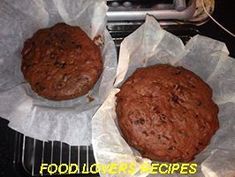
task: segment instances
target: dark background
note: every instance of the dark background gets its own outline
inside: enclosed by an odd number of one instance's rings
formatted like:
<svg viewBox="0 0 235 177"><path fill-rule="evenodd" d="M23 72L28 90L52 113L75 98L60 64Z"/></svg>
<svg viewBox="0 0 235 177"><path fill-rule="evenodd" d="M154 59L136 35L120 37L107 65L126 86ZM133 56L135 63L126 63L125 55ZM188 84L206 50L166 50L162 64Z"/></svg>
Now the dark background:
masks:
<svg viewBox="0 0 235 177"><path fill-rule="evenodd" d="M234 33L235 33L235 1L231 0L215 0L215 10L213 15L212 16L220 23L229 30ZM230 35L223 30L216 24L211 20L205 24L200 27L199 28L202 34L220 41L225 42L230 52L230 56L234 57L235 59L235 38Z"/></svg>
<svg viewBox="0 0 235 177"><path fill-rule="evenodd" d="M12 139L11 135L14 134L13 130L9 129L7 126L8 122L5 120L0 118L0 176L14 176L19 177L19 174L16 172L12 162ZM231 0L215 0L216 4L215 11L213 15L219 22L232 32L235 33L235 2ZM202 35L208 36L215 39L220 41L225 42L230 52L230 56L235 57L235 38L234 38L225 32L212 21L210 19L207 23L199 27L198 28Z"/></svg>

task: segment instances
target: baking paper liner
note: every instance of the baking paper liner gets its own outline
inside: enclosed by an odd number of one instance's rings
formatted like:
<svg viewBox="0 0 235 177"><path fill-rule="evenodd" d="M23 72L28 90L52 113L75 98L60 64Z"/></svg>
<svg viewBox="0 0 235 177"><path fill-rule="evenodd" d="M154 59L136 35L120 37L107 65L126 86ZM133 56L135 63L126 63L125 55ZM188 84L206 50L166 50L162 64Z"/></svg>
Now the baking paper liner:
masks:
<svg viewBox="0 0 235 177"><path fill-rule="evenodd" d="M90 145L91 141L91 119L97 109L102 103L107 96L109 92L113 87L116 72L117 62L115 46L110 35L106 29L106 16L107 8L105 0L20 0L2 0L0 3L0 24L1 28L0 33L0 117L4 118L10 121L8 126L28 136L41 140L55 140L64 142L73 145ZM94 87L87 95L74 99L66 101L50 101L39 96L31 90L29 84L25 82L24 78L20 70L21 62L21 52L25 40L33 35L38 29L52 26L59 22L64 22L70 25L79 26L86 32L91 39L100 36L101 45L104 67L103 73ZM94 100L92 101L89 99L91 96Z"/></svg>
<svg viewBox="0 0 235 177"><path fill-rule="evenodd" d="M157 21L151 16L147 16L145 23L134 32L124 39L121 44L119 60L117 71L115 86L118 87L138 68L163 63L168 63L177 66L182 66L192 71L198 75L206 82L210 85L213 90L213 99L219 106L219 116L220 127L205 150L198 154L193 162L198 163L197 174L187 176L208 177L218 177L222 176L231 177L235 175L235 93L235 60L227 55L229 54L225 44L221 42L214 40L204 36L197 35L190 39L185 46L180 38L162 29ZM112 162L116 163L125 162L133 162L137 164L137 171L134 175L122 174L114 175L117 177L136 176L149 176L160 177L160 174L155 175L141 174L138 173L138 165L144 163L151 163L150 159L144 159L130 147L122 137L117 122L117 118L115 110L116 99L115 94L119 92L119 88L115 88L96 113L93 118L92 123L92 141L96 162L106 164ZM181 176L180 174L165 175L171 177ZM113 176L106 174L101 174L102 177L107 176Z"/></svg>

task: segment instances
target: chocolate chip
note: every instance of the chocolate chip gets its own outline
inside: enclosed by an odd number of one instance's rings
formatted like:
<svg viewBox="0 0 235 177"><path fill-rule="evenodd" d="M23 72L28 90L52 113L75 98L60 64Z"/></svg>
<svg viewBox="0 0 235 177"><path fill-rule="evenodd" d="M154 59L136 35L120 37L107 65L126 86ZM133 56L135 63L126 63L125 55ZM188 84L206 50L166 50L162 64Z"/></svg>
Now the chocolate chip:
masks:
<svg viewBox="0 0 235 177"><path fill-rule="evenodd" d="M170 146L168 149L169 151L170 149L170 151L175 149L175 147L174 146Z"/></svg>
<svg viewBox="0 0 235 177"><path fill-rule="evenodd" d="M160 85L162 84L158 81L153 81L152 83L155 85Z"/></svg>
<svg viewBox="0 0 235 177"><path fill-rule="evenodd" d="M178 133L186 137L188 137L188 134L185 132L181 130L179 130Z"/></svg>
<svg viewBox="0 0 235 177"><path fill-rule="evenodd" d="M61 69L62 67L62 69L67 65L64 63L63 62L60 66Z"/></svg>
<svg viewBox="0 0 235 177"><path fill-rule="evenodd" d="M43 86L38 82L35 84L35 87L36 91L41 92L46 89L45 88L44 86Z"/></svg>
<svg viewBox="0 0 235 177"><path fill-rule="evenodd" d="M165 136L167 135L162 135L162 139L163 138L169 141L169 137Z"/></svg>
<svg viewBox="0 0 235 177"><path fill-rule="evenodd" d="M57 82L56 89L63 89L61 88L65 87L66 84L63 82L59 82L58 84Z"/></svg>
<svg viewBox="0 0 235 177"><path fill-rule="evenodd" d="M160 120L162 123L166 123L167 122L166 119L167 121L166 115L161 113L160 115L159 113Z"/></svg>
<svg viewBox="0 0 235 177"><path fill-rule="evenodd" d="M173 95L172 97L172 101L175 103L178 103L179 97L177 95Z"/></svg>
<svg viewBox="0 0 235 177"><path fill-rule="evenodd" d="M181 74L181 70L177 68L177 69L174 74L176 75L180 75Z"/></svg>
<svg viewBox="0 0 235 177"><path fill-rule="evenodd" d="M56 60L54 64L56 66L63 69L64 67L65 69L66 64L63 60L62 62L57 60Z"/></svg>
<svg viewBox="0 0 235 177"><path fill-rule="evenodd" d="M149 136L147 132L145 131L142 132L142 134L146 135L144 136Z"/></svg>
<svg viewBox="0 0 235 177"><path fill-rule="evenodd" d="M63 52L64 50L61 46L59 49L60 52Z"/></svg>
<svg viewBox="0 0 235 177"><path fill-rule="evenodd" d="M26 48L25 46L24 49L22 51L22 55L24 56L29 54L31 51L33 47L34 46L30 45Z"/></svg>
<svg viewBox="0 0 235 177"><path fill-rule="evenodd" d="M153 108L153 112L159 114L160 113L159 108L160 107L156 106L154 107Z"/></svg>
<svg viewBox="0 0 235 177"><path fill-rule="evenodd" d="M77 44L75 45L76 49L81 49L81 45L79 44Z"/></svg>
<svg viewBox="0 0 235 177"><path fill-rule="evenodd" d="M201 106L202 104L203 103L199 100L197 100L197 106Z"/></svg>
<svg viewBox="0 0 235 177"><path fill-rule="evenodd" d="M193 84L189 85L192 87L190 88L196 88Z"/></svg>
<svg viewBox="0 0 235 177"><path fill-rule="evenodd" d="M199 142L198 144L199 146L203 146L203 143Z"/></svg>
<svg viewBox="0 0 235 177"><path fill-rule="evenodd" d="M184 134L183 131L179 130L178 132L181 134Z"/></svg>
<svg viewBox="0 0 235 177"><path fill-rule="evenodd" d="M51 59L55 59L55 54L53 53L51 53L50 56Z"/></svg>
<svg viewBox="0 0 235 177"><path fill-rule="evenodd" d="M199 129L201 131L205 130L206 126L202 125Z"/></svg>
<svg viewBox="0 0 235 177"><path fill-rule="evenodd" d="M144 123L145 125L145 120L142 118L139 119L133 122L138 125L139 124L143 125Z"/></svg>

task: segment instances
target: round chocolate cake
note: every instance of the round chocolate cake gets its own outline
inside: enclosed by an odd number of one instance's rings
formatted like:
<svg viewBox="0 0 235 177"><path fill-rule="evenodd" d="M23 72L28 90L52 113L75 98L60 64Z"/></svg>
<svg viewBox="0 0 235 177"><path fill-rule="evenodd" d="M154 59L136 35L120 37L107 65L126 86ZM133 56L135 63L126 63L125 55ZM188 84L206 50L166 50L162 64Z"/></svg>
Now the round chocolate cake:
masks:
<svg viewBox="0 0 235 177"><path fill-rule="evenodd" d="M39 95L48 99L55 100L65 100L70 99L84 95L94 86L101 74L103 67L100 48L87 36L87 34L78 27L70 26L63 23L59 23L52 27L38 30L33 36L33 37L25 41L22 53L22 64L21 68L24 76L31 86L32 89Z"/></svg>
<svg viewBox="0 0 235 177"><path fill-rule="evenodd" d="M121 87L120 91L117 95L117 103L116 110L118 118L118 122L123 135L128 143L139 151L143 156L153 160L173 162L187 162L193 160L195 155L204 149L209 143L211 138L219 127L219 124L217 116L218 112L218 106L212 101L212 89L198 76L192 72L181 67L175 67L166 64L162 64L149 67L137 69L127 80Z"/></svg>

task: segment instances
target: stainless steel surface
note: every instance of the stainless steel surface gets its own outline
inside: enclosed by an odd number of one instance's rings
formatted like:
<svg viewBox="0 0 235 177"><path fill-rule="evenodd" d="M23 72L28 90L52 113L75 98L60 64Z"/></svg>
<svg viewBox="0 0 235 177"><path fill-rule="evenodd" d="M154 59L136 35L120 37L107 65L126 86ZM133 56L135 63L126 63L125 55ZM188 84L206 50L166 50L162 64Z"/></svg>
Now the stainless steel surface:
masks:
<svg viewBox="0 0 235 177"><path fill-rule="evenodd" d="M153 7L149 9L145 8L137 8L139 7L132 8L128 8L122 7L124 6L117 3L119 2L113 2L117 4L115 6L111 6L108 12L107 11L108 21L140 21L145 19L146 14L150 14L156 17L157 19L162 20L188 20L192 18L194 13L196 9L196 0L190 0L186 5L186 0L174 0L172 4L158 4L156 0L156 4Z"/></svg>

